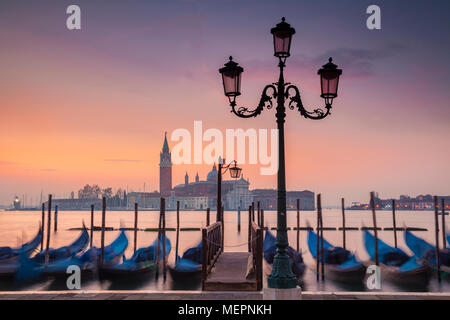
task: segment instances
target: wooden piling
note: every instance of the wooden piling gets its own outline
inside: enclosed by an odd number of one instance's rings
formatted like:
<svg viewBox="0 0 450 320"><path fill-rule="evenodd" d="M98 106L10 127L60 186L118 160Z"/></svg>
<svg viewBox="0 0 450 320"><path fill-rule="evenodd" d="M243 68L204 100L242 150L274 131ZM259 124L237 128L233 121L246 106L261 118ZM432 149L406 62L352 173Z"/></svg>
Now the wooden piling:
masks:
<svg viewBox="0 0 450 320"><path fill-rule="evenodd" d="M442 234L443 244L442 248L445 249L446 249L447 245L446 244L446 233L445 216L445 200L443 197L441 200L441 205L442 205L441 209L442 217Z"/></svg>
<svg viewBox="0 0 450 320"><path fill-rule="evenodd" d="M261 211L260 206L260 201L257 201L257 223L260 227L261 223L261 219L260 214L261 214L260 209Z"/></svg>
<svg viewBox="0 0 450 320"><path fill-rule="evenodd" d="M375 262L378 267L379 265L378 246L378 236L376 218L375 206L374 197L374 192L371 192L370 195L370 202L372 211L373 223L374 230L375 244Z"/></svg>
<svg viewBox="0 0 450 320"><path fill-rule="evenodd" d="M177 201L177 211L176 209L177 215L177 225L176 238L175 257L175 263L177 263L178 259L178 254L179 240L180 222L180 213L179 211L180 203L181 202ZM209 226L209 207L207 210L207 222Z"/></svg>
<svg viewBox="0 0 450 320"><path fill-rule="evenodd" d="M252 214L252 205L249 206L248 217L248 252L251 252L251 232Z"/></svg>
<svg viewBox="0 0 450 320"><path fill-rule="evenodd" d="M55 208L54 217L54 232L57 232L58 220L58 207L56 204Z"/></svg>
<svg viewBox="0 0 450 320"><path fill-rule="evenodd" d="M207 208L206 213L206 226L207 228L210 224L210 208ZM177 207L178 209L178 204Z"/></svg>
<svg viewBox="0 0 450 320"><path fill-rule="evenodd" d="M319 252L320 246L319 247L320 223L319 204L321 200L321 196L319 193L317 196L317 226L316 233L317 231L316 237L317 241L316 242L316 278L318 282L320 278L320 256Z"/></svg>
<svg viewBox="0 0 450 320"><path fill-rule="evenodd" d="M41 236L42 234L41 241L41 246L40 250L42 253L44 244L45 225L45 203L42 203L42 210L41 227Z"/></svg>
<svg viewBox="0 0 450 320"><path fill-rule="evenodd" d="M252 221L255 221L255 204L256 203L252 202Z"/></svg>
<svg viewBox="0 0 450 320"><path fill-rule="evenodd" d="M238 207L237 218L237 225L238 233L240 233L241 227L241 206Z"/></svg>
<svg viewBox="0 0 450 320"><path fill-rule="evenodd" d="M104 261L104 251L105 225L106 204L106 197L103 197L102 200L102 216L101 235L101 257L100 264L103 265Z"/></svg>
<svg viewBox="0 0 450 320"><path fill-rule="evenodd" d="M343 242L343 248L346 249L346 229L345 212L345 202L344 198L341 198L342 216L342 220Z"/></svg>
<svg viewBox="0 0 450 320"><path fill-rule="evenodd" d="M159 273L159 263L160 259L159 259L161 247L160 242L161 244L161 237L162 217L162 211L163 205L165 208L165 199L161 197L160 200L160 210L158 228L157 242L156 261L156 268L155 277L157 280Z"/></svg>
<svg viewBox="0 0 450 320"><path fill-rule="evenodd" d="M91 219L90 236L90 248L92 248L93 244L93 238L94 222L94 206L95 205L91 204Z"/></svg>
<svg viewBox="0 0 450 320"><path fill-rule="evenodd" d="M324 231L323 220L322 209L321 202L321 198L319 198L318 207L319 207L320 219L320 234L321 258L321 278L323 282L324 280L324 273L325 275L324 268L324 240L323 229Z"/></svg>
<svg viewBox="0 0 450 320"><path fill-rule="evenodd" d="M49 251L50 241L51 231L50 233L51 227L51 208L52 196L53 195L49 194L48 203L48 208L47 227L47 239L45 257L45 264L48 264L49 262Z"/></svg>
<svg viewBox="0 0 450 320"><path fill-rule="evenodd" d="M396 218L396 202L394 198L392 201L392 211L393 223L394 239L394 243L396 249L398 246L397 239L397 235Z"/></svg>
<svg viewBox="0 0 450 320"><path fill-rule="evenodd" d="M165 209L165 198L164 200L162 210L162 228L163 248L163 276L164 282L166 279L167 262L166 257L166 228Z"/></svg>
<svg viewBox="0 0 450 320"><path fill-rule="evenodd" d="M265 227L264 224L264 209L261 209L261 222L260 226L264 232Z"/></svg>
<svg viewBox="0 0 450 320"><path fill-rule="evenodd" d="M297 244L296 249L298 253L299 251L299 244L300 226L300 199L297 199L297 231Z"/></svg>
<svg viewBox="0 0 450 320"><path fill-rule="evenodd" d="M139 203L135 202L134 207L134 252L136 252L137 246L137 240L138 222L138 204Z"/></svg>
<svg viewBox="0 0 450 320"><path fill-rule="evenodd" d="M441 282L440 269L440 257L439 252L440 254L439 245L439 231L438 212L439 208L438 207L438 197L434 196L435 216L435 242L436 250L435 252L436 256L437 270L437 274L438 282Z"/></svg>

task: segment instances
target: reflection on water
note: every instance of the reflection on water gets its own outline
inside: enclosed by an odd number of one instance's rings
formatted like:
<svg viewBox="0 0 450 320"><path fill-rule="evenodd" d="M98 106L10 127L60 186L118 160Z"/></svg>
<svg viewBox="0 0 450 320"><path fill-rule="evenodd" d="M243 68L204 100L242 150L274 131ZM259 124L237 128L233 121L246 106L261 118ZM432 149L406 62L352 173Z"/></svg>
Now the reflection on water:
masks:
<svg viewBox="0 0 450 320"><path fill-rule="evenodd" d="M111 289L118 290L200 290L199 281L173 282L168 271L165 282L162 269L156 279L154 272L138 278L128 278L114 281L98 279L96 275L82 276L82 289L87 290ZM41 217L40 211L0 211L0 246L17 246L33 237L37 231ZM364 284L351 286L329 280L322 282L316 282L315 263L306 246L306 231L300 231L300 246L305 262L308 267L301 281L301 288L306 291L365 291ZM61 211L58 215L58 233L51 233L51 247L60 247L71 243L80 232L68 229L82 226L83 220L87 225L90 220L90 211ZM247 251L248 214L241 212L241 227L238 233L237 212L227 211L225 215L225 251ZM434 211L397 211L397 226L428 228L428 231L414 233L431 243L434 243ZM9 281L0 281L0 290L67 290L65 279L44 279L27 284L19 284ZM450 281L443 281L440 285L433 276L427 288L399 287L387 282L382 283L382 291L439 291L450 292ZM134 226L134 213L129 211L111 211L106 214L106 226L116 228ZM206 225L206 212L194 211L185 211L180 214L180 228L197 228ZM355 253L364 262L368 257L363 245L361 231L346 231L347 248ZM371 211L346 211L346 227L372 226ZM185 250L196 245L201 237L201 231L181 231L178 251L181 255ZM159 212L142 210L139 214L139 229L154 228L158 225ZM341 227L341 210L324 210L324 227ZM137 247L149 246L155 239L158 233L152 231L139 231L138 236ZM377 211L377 221L379 228L392 227L392 213L388 211ZM325 230L324 237L334 245L342 245L342 232ZM309 223L314 227L317 213L310 211L302 211L300 223L304 227ZM270 228L276 226L276 211L265 211L265 224ZM166 227L176 228L176 213L169 210L166 214ZM394 243L392 231L380 231L378 236L390 245ZM133 231L127 231L129 245L124 254L129 258L133 252ZM292 211L288 213L288 227L296 227L296 212ZM107 231L105 235L105 244L112 242L118 234L118 231ZM404 241L402 232L398 232L398 246L411 255ZM297 232L291 229L288 234L291 245L296 248ZM100 232L94 231L93 245L100 247ZM176 231L167 231L167 235L174 245L176 241ZM175 257L175 247L173 247L167 262L173 265ZM101 213L96 211L95 226L101 226ZM211 214L212 221L215 215Z"/></svg>

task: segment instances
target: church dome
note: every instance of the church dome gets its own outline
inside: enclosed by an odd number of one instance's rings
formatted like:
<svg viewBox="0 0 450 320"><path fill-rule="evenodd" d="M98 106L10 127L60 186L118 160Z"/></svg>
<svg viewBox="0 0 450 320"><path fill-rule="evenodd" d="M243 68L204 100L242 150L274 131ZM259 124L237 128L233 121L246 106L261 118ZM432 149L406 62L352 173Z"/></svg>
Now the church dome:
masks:
<svg viewBox="0 0 450 320"><path fill-rule="evenodd" d="M217 173L218 175L216 166L214 163L213 169L208 173L207 177L207 181L214 182L218 181L217 180Z"/></svg>

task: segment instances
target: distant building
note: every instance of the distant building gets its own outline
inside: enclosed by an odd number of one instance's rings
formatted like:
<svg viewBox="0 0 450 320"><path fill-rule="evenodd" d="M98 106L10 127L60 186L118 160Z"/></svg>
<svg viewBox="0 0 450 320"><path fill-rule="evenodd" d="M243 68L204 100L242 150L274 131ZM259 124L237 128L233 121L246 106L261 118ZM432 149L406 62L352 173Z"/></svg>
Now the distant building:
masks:
<svg viewBox="0 0 450 320"><path fill-rule="evenodd" d="M21 209L21 202L19 198L19 197L16 196L13 203L14 209L17 210Z"/></svg>
<svg viewBox="0 0 450 320"><path fill-rule="evenodd" d="M406 195L401 195L398 200L397 198L395 203L396 209L401 210L434 210L434 197L429 194L427 195L420 195L414 198ZM392 203L394 199L379 199L378 194L374 197L374 201L376 209L383 209L392 210ZM444 203L445 209L450 209L450 196L438 196L438 209L442 210L442 199L444 199ZM360 210L370 209L369 204L354 203L350 209Z"/></svg>
<svg viewBox="0 0 450 320"><path fill-rule="evenodd" d="M171 155L168 144L167 139L167 133L166 131L162 151L160 154L160 192L162 197L166 197L170 195L172 188L172 170Z"/></svg>
<svg viewBox="0 0 450 320"><path fill-rule="evenodd" d="M86 210L91 208L92 204L96 210L98 210L102 208L102 199L97 198L87 199L89 198L84 198L82 199L53 199L51 203L52 205L52 210L54 210L55 206L58 206L58 210ZM44 202L46 208L48 208L48 201Z"/></svg>
<svg viewBox="0 0 450 320"><path fill-rule="evenodd" d="M315 210L314 193L305 189L304 191L286 191L286 206L287 210L295 210L297 205L297 199L301 200L300 201L300 210ZM273 189L256 189L251 191L255 205L259 200L261 209L268 210L277 210L277 190Z"/></svg>

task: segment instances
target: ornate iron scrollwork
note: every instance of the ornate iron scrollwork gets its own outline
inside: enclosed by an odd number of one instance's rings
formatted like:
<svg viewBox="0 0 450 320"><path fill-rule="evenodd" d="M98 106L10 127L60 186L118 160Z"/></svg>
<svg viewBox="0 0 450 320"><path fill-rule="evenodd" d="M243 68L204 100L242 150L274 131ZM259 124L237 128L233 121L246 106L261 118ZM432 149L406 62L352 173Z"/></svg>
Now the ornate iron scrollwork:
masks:
<svg viewBox="0 0 450 320"><path fill-rule="evenodd" d="M235 101L230 101L230 105L232 108L231 112L232 112L239 117L244 118L249 118L258 116L263 110L265 106L268 109L270 109L273 107L272 98L276 99L277 95L276 89L274 85L267 85L263 90L260 101L258 105L254 110L250 110L245 107L240 107L236 109L236 105ZM273 91L272 95L268 95L267 90L272 89Z"/></svg>
<svg viewBox="0 0 450 320"><path fill-rule="evenodd" d="M288 107L293 111L296 106L301 115L309 119L315 120L319 120L324 118L330 114L331 104L326 104L325 106L326 112L322 109L318 108L311 111L306 110L303 105L300 94L299 89L293 85L289 85L285 91L285 99L289 98L289 102ZM294 89L295 93L293 96L290 96L289 91Z"/></svg>

